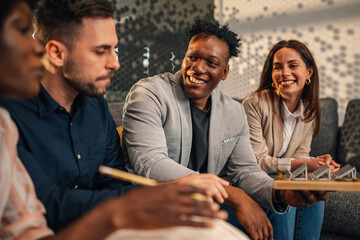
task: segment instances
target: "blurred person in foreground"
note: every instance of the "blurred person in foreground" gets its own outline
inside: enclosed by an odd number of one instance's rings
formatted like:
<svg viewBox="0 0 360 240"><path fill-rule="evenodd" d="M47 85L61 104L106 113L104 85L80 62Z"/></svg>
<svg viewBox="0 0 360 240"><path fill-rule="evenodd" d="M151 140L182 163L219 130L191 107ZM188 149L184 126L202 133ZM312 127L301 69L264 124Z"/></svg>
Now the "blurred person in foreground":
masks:
<svg viewBox="0 0 360 240"><path fill-rule="evenodd" d="M208 200L197 201L189 196L194 193L206 194L205 190L189 186L179 186L175 184L165 184L161 186L140 188L132 190L120 197L109 198L89 212L83 210L85 215L55 236L52 230L48 227L44 215L46 211L43 205L37 198L32 180L18 156L16 147L19 137L19 133L9 114L4 108L0 107L0 214L1 218L0 233L0 239L103 239L116 229L151 229L164 228L183 225L190 226L211 227L213 218L226 218L226 213L219 211L219 206ZM30 6L34 6L34 1L18 0L0 1L0 99L20 99L33 97L40 92L40 82L46 74L45 70L41 62L41 58L45 52L44 47L36 40L32 38L32 12ZM207 217L207 220L190 220L193 215ZM49 166L44 166L45 170ZM178 216L188 216L180 218Z"/></svg>

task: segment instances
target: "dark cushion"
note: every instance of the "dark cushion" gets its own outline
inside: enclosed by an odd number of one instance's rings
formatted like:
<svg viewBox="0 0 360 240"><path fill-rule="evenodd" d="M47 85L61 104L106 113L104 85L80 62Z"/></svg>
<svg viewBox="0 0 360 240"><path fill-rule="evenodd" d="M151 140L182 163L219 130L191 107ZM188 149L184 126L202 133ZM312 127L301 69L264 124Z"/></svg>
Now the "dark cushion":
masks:
<svg viewBox="0 0 360 240"><path fill-rule="evenodd" d="M322 230L327 232L338 233L348 235L355 237L360 237L360 192L330 192L329 195L329 199L325 202L325 206L324 221Z"/></svg>
<svg viewBox="0 0 360 240"><path fill-rule="evenodd" d="M124 102L110 102L109 104L108 102L109 110L116 124L116 127L118 127L122 125L122 116L124 104Z"/></svg>
<svg viewBox="0 0 360 240"><path fill-rule="evenodd" d="M324 98L320 99L321 109L321 114L320 131L319 135L312 140L310 156L314 157L326 154L329 154L335 159L337 137L338 133L338 105L336 100L332 98Z"/></svg>
<svg viewBox="0 0 360 240"><path fill-rule="evenodd" d="M321 233L320 240L359 240L359 238L357 237L341 234L329 232L323 231Z"/></svg>
<svg viewBox="0 0 360 240"><path fill-rule="evenodd" d="M344 122L340 129L339 140L340 138L337 156L342 163L346 164L348 163L356 167L359 172L360 168L360 99L354 99L349 102L347 106L345 115Z"/></svg>

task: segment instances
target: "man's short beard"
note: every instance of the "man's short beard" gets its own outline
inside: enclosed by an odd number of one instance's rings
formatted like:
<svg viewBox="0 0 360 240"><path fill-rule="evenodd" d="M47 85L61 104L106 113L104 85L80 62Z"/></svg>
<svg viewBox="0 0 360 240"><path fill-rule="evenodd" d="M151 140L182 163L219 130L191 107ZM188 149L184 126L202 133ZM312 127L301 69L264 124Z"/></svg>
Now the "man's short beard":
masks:
<svg viewBox="0 0 360 240"><path fill-rule="evenodd" d="M104 96L106 92L106 88L102 91L100 91L94 84L90 83L77 82L76 80L64 78L66 79L64 80L78 92L83 95L86 96L94 98L100 98Z"/></svg>
<svg viewBox="0 0 360 240"><path fill-rule="evenodd" d="M65 63L64 70L63 69L64 77L65 81L74 89L81 94L85 96L96 98L99 98L104 96L106 92L106 87L104 90L100 90L95 84L83 81L84 75L80 74L79 73L77 66L74 61L70 60ZM114 72L110 72L108 76L100 77L103 78L112 77ZM70 72L71 78L66 77ZM76 75L73 73L77 73Z"/></svg>

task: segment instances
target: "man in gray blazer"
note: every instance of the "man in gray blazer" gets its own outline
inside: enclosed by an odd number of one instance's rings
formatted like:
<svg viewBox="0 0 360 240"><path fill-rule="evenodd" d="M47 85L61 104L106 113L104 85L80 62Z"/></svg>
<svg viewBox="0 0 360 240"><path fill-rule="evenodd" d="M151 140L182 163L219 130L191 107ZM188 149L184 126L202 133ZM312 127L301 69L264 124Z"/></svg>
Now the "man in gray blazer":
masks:
<svg viewBox="0 0 360 240"><path fill-rule="evenodd" d="M273 237L272 226L263 210L252 199L259 203L264 208L269 209L269 219L273 222L275 238L284 239L282 224L276 221L276 213L282 213L288 208L288 204L296 206L307 206L327 198L327 193L320 193L285 191L273 191L273 181L259 166L255 158L250 142L248 125L243 106L239 103L224 95L216 88L221 80L225 80L229 70L228 62L231 56L238 56L239 38L225 26L221 27L215 22L197 21L190 32L190 42L180 71L174 74L168 73L161 74L138 81L132 88L127 96L123 114L123 132L125 149L128 159L128 168L140 175L160 181L175 181L192 184L208 189L213 195L216 201L231 206L238 221L248 232L253 239L269 239ZM231 180L231 186L218 176L223 168Z"/></svg>

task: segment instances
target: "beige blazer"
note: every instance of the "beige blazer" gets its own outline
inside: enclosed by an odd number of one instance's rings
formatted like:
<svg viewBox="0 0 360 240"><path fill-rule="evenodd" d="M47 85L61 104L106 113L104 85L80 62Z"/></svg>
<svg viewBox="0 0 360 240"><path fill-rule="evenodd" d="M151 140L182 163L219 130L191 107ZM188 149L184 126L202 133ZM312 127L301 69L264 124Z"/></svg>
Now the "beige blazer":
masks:
<svg viewBox="0 0 360 240"><path fill-rule="evenodd" d="M267 90L261 91L263 92L250 94L243 102L249 125L251 142L257 160L263 170L269 174L272 174L277 172L279 158L276 158L283 144L283 132L284 128L283 111L280 97L276 94L272 94ZM298 119L292 136L286 151L282 157L285 158L308 158L311 144L314 127L314 121L306 123L302 120Z"/></svg>

